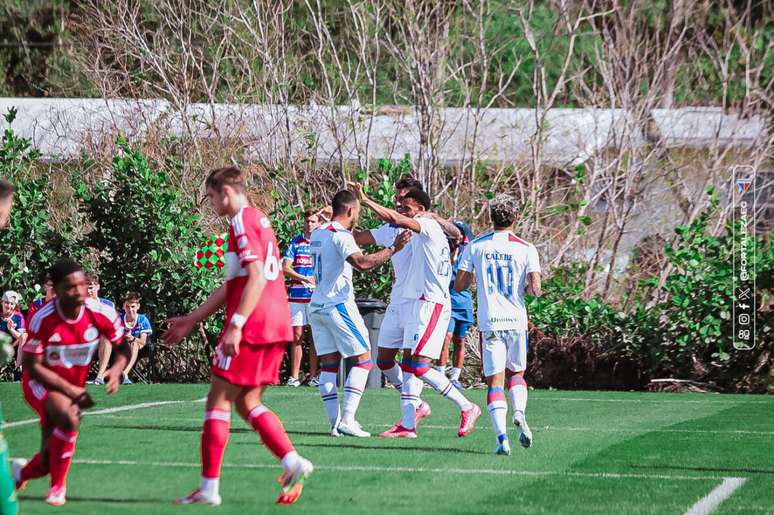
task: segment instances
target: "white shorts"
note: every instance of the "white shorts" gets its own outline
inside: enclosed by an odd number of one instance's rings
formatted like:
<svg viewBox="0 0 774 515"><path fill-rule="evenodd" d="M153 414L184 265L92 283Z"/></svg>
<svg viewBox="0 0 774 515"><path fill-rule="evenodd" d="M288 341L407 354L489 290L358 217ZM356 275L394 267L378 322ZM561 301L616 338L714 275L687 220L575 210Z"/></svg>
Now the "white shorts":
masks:
<svg viewBox="0 0 774 515"><path fill-rule="evenodd" d="M378 348L399 349L403 348L404 332L409 309L413 304L412 300L397 302L391 302L387 308L379 330L378 343Z"/></svg>
<svg viewBox="0 0 774 515"><path fill-rule="evenodd" d="M415 300L407 306L403 348L411 349L412 354L438 360L442 350L451 316L451 308L450 303L442 304L424 300Z"/></svg>
<svg viewBox="0 0 774 515"><path fill-rule="evenodd" d="M527 330L504 330L500 331L481 331L482 349L482 356L484 375L488 377L503 372L506 368L513 372L522 372L526 370L527 358L528 334Z"/></svg>
<svg viewBox="0 0 774 515"><path fill-rule="evenodd" d="M289 302L291 315L292 327L301 327L309 325L309 309L310 303L308 302L303 303L299 302Z"/></svg>
<svg viewBox="0 0 774 515"><path fill-rule="evenodd" d="M367 329L354 301L337 305L320 307L310 303L309 317L316 353L320 356L338 352L345 358L371 352Z"/></svg>

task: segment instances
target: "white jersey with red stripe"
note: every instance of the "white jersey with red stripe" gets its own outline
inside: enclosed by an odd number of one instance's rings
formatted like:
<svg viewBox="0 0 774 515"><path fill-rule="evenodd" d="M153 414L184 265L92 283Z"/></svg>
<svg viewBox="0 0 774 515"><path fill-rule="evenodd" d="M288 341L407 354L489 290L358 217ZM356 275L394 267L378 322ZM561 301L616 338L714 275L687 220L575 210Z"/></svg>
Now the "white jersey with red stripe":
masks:
<svg viewBox="0 0 774 515"><path fill-rule="evenodd" d="M31 319L29 339L23 347L24 352L42 355L44 365L72 384L82 387L85 382L92 359L98 348L101 336L105 338L115 345L121 341L124 335L123 323L114 308L95 299L87 298L78 315L74 320L67 319L61 311L59 301L55 299L41 307Z"/></svg>
<svg viewBox="0 0 774 515"><path fill-rule="evenodd" d="M420 232L413 234L411 239L407 246L412 254L406 282L403 291L403 298L410 300L424 300L441 304L450 304L449 284L451 275L450 249L447 238L440 224L432 218L422 216L415 218L420 224Z"/></svg>
<svg viewBox="0 0 774 515"><path fill-rule="evenodd" d="M396 302L397 303L405 301L403 294L408 278L408 274L411 263L412 255L411 248L408 244L399 251L392 255L391 260L393 266L394 280L390 296L390 303ZM369 230L376 244L382 247L389 247L393 245L397 236L406 230L394 224L384 224L376 228Z"/></svg>
<svg viewBox="0 0 774 515"><path fill-rule="evenodd" d="M527 273L540 272L538 255L534 246L518 237L509 231L495 231L473 240L464 251L459 263L459 270L474 273L476 277L478 304L478 324L481 331L527 330L527 314L524 296Z"/></svg>
<svg viewBox="0 0 774 515"><path fill-rule="evenodd" d="M352 275L352 267L347 260L349 256L361 252L351 232L336 221L331 221L315 229L311 236L311 252L314 259L314 270L316 282L316 287L312 295L311 300L313 307L330 306L340 304L354 300L354 295Z"/></svg>

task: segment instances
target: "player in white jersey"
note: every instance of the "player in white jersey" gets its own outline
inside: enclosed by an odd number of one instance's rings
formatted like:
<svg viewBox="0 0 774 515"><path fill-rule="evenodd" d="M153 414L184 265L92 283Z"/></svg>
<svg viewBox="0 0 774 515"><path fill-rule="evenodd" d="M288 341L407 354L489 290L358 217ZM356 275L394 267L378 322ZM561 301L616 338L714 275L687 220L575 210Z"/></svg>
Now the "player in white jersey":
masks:
<svg viewBox="0 0 774 515"><path fill-rule="evenodd" d="M353 184L354 188L363 204L372 209L378 218L409 230L414 234L408 246L412 255L406 282L403 291L403 297L411 302L405 323L403 346L404 356L410 355L411 360L410 367L404 366L404 378L401 399L402 421L379 436L398 438L416 438L415 416L423 381L456 404L461 412L461 420L458 436L465 436L472 430L482 411L475 404L471 403L453 386L445 375L430 365L439 357L443 344L451 313L450 297L448 287L451 270L447 238L439 223L427 214L430 204L429 196L423 190L411 189L403 197L405 215L379 205L366 197L360 184Z"/></svg>
<svg viewBox="0 0 774 515"><path fill-rule="evenodd" d="M408 245L391 257L393 267L394 279L389 304L381 324L378 339L378 350L377 365L388 380L398 391L402 391L403 379L403 369L411 366L411 354L405 354L401 366L396 362L395 357L403 345L405 322L410 317L408 311L413 303L403 297L404 286L407 281L411 260L411 252ZM395 224L386 223L378 227L364 231L352 231L358 245L377 245L383 247L390 247L398 235L406 230ZM395 185L395 210L399 213L406 215L403 197L411 188L422 189L422 183L411 177L403 177ZM452 223L437 217L436 218L448 236L455 238L459 237L459 229ZM417 407L415 425L423 418L431 414L430 405L420 399Z"/></svg>
<svg viewBox="0 0 774 515"><path fill-rule="evenodd" d="M494 231L475 239L464 252L461 258L455 285L457 292L469 287L475 278L477 286L478 308L477 316L482 342L483 367L488 387L488 407L497 439L496 454L509 455L511 451L506 429L507 404L504 389L506 382L514 411L513 423L518 427L521 446L531 448L533 439L525 417L528 393L524 375L527 360L528 328L524 294L539 295L541 287L539 259L535 247L512 233L517 211L516 200L506 195L499 195L490 201L490 216Z"/></svg>
<svg viewBox="0 0 774 515"><path fill-rule="evenodd" d="M357 245L350 230L359 217L360 203L350 191L344 190L337 193L332 199L332 219L312 232L310 245L314 263L316 286L310 302L309 318L321 370L319 387L324 406L330 422L332 436L346 435L361 437L370 436L354 418L372 365L368 332L355 304L352 277L352 267L364 272L377 267L403 248L409 239L409 234L397 237L391 246L374 254L365 255ZM352 366L345 382L345 393L343 405L340 410L337 388L338 367L342 357L351 361Z"/></svg>

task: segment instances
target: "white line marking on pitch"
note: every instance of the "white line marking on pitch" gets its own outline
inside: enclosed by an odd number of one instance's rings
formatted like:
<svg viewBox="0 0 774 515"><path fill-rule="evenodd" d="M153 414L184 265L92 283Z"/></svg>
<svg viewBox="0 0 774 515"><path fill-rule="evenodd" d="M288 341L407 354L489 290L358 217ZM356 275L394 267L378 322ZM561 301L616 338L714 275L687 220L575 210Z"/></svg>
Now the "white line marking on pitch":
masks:
<svg viewBox="0 0 774 515"><path fill-rule="evenodd" d="M705 480L717 480L719 476L654 475L648 474L594 472L552 471L541 471L494 469L446 468L400 467L353 466L321 465L314 468L325 471L348 472L365 472L420 473L430 473L441 474L446 473L472 475L478 474L487 475L522 476L563 476L614 479L684 480L688 481ZM87 465L155 466L160 467L201 468L201 463L185 462L167 462L123 460L103 460L81 459L75 458L72 463ZM278 469L280 464L222 464L226 468L249 469Z"/></svg>
<svg viewBox="0 0 774 515"><path fill-rule="evenodd" d="M84 411L83 415L93 416L96 415L109 414L140 409L192 402L205 402L204 398L190 401L160 401L120 406L92 411ZM3 424L3 429L31 424L40 422L38 418L32 418Z"/></svg>
<svg viewBox="0 0 774 515"><path fill-rule="evenodd" d="M693 505L684 515L707 515L716 509L721 503L732 495L735 490L742 486L745 482L747 478L733 477L725 477L721 483L708 494Z"/></svg>

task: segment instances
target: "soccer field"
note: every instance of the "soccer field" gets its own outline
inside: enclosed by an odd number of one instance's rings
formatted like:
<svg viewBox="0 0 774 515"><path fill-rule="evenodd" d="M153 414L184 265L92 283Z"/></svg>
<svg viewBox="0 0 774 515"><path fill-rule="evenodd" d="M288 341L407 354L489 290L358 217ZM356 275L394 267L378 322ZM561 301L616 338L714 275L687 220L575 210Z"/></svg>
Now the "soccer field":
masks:
<svg viewBox="0 0 774 515"><path fill-rule="evenodd" d="M225 457L221 489L222 507L175 507L170 501L198 486L199 436L207 385L133 385L108 398L101 387L90 387L98 404L84 420L68 484L68 504L54 509L43 502L48 479L33 481L20 493L22 513L205 513L239 514L273 512L336 513L669 513L684 514L706 496L705 503L729 495L713 513L774 513L774 398L761 396L531 390L528 417L536 441L532 450L519 448L515 430L511 429L511 440L516 446L511 457L493 456L494 438L486 411L474 432L464 439L456 436L458 416L451 403L426 389L423 397L432 404L433 414L421 423L417 440L333 438L327 435L327 421L316 389L277 387L270 390L264 401L280 415L299 451L314 462L316 471L307 482L301 501L293 507L276 507L278 463L264 448L255 434L234 414L229 445ZM23 401L18 384L1 384L0 391L7 424L5 432L13 456L30 457L39 445L39 432L33 413ZM390 389L366 390L358 417L366 430L377 433L397 421L399 410L398 392ZM485 409L485 390L467 391L472 399Z"/></svg>

